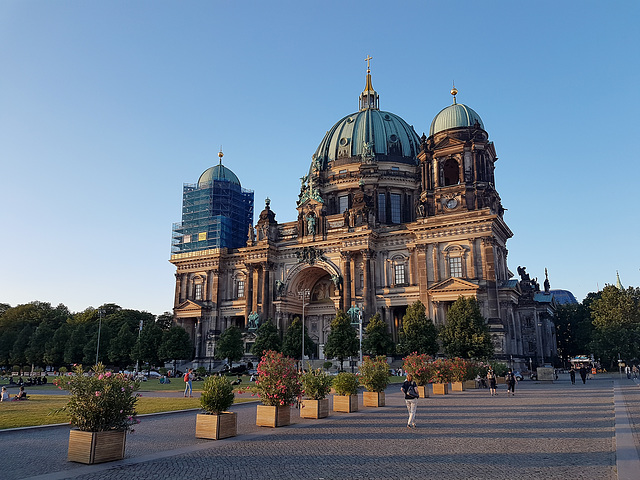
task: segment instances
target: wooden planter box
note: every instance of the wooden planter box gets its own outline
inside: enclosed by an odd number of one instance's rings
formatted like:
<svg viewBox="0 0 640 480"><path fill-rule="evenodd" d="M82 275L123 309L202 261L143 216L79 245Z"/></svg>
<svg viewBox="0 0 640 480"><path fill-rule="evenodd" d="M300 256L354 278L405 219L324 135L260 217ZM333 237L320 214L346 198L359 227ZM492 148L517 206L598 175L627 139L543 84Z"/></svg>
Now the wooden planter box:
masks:
<svg viewBox="0 0 640 480"><path fill-rule="evenodd" d="M452 382L451 385L451 391L454 392L461 392L465 390L465 387L463 382Z"/></svg>
<svg viewBox="0 0 640 480"><path fill-rule="evenodd" d="M196 438L201 438L217 440L232 437L237 435L237 414L234 412L223 412L220 414L197 414L196 429L195 434Z"/></svg>
<svg viewBox="0 0 640 480"><path fill-rule="evenodd" d="M291 408L289 405L285 406L272 406L258 405L257 407L256 426L279 427L290 425L290 414Z"/></svg>
<svg viewBox="0 0 640 480"><path fill-rule="evenodd" d="M308 399L304 399L301 406L300 413L301 418L305 418L318 419L328 417L329 413L329 399L327 398L318 400Z"/></svg>
<svg viewBox="0 0 640 480"><path fill-rule="evenodd" d="M500 384L506 384L505 377L496 377L497 382L495 383Z"/></svg>
<svg viewBox="0 0 640 480"><path fill-rule="evenodd" d="M475 380L467 380L463 382L464 389L474 389L478 388Z"/></svg>
<svg viewBox="0 0 640 480"><path fill-rule="evenodd" d="M425 386L417 386L417 390L420 398L429 398L429 390L427 385L423 385Z"/></svg>
<svg viewBox="0 0 640 480"><path fill-rule="evenodd" d="M381 407L385 406L385 392L375 392L363 391L363 405L366 407Z"/></svg>
<svg viewBox="0 0 640 480"><path fill-rule="evenodd" d="M358 395L348 395L344 396L338 395L334 395L333 400L333 411L337 412L341 412L350 413L358 411Z"/></svg>
<svg viewBox="0 0 640 480"><path fill-rule="evenodd" d="M77 430L70 430L68 450L68 461L71 461L86 464L93 464L111 461L120 460L124 458L125 449L126 431L116 431L88 432Z"/></svg>
<svg viewBox="0 0 640 480"><path fill-rule="evenodd" d="M432 386L434 395L444 395L448 394L448 384L444 383L433 383Z"/></svg>

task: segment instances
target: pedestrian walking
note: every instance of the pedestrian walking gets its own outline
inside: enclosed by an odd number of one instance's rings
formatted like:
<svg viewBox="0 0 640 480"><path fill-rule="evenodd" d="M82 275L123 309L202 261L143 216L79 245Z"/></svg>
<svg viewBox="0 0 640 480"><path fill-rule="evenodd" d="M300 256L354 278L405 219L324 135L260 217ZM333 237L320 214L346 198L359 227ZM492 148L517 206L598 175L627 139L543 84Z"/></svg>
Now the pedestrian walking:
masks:
<svg viewBox="0 0 640 480"><path fill-rule="evenodd" d="M579 370L579 373L583 384L586 384L587 370L585 366L583 365L582 365Z"/></svg>
<svg viewBox="0 0 640 480"><path fill-rule="evenodd" d="M410 373L407 373L406 379L401 388L401 390L405 396L405 402L408 410L409 418L408 416L407 428L416 428L415 419L417 407L417 400L419 397L417 390L417 386Z"/></svg>
<svg viewBox="0 0 640 480"><path fill-rule="evenodd" d="M571 383L574 384L575 384L576 377L576 373L575 370L572 366L569 372L570 376Z"/></svg>
<svg viewBox="0 0 640 480"><path fill-rule="evenodd" d="M625 368L625 372L628 379L631 379L631 369L629 365L626 365Z"/></svg>
<svg viewBox="0 0 640 480"><path fill-rule="evenodd" d="M635 365L634 364L632 368L633 378L636 379L638 378L638 367Z"/></svg>
<svg viewBox="0 0 640 480"><path fill-rule="evenodd" d="M515 385L517 381L512 371L512 369L509 369L507 374L505 378L506 384L507 382L507 394L508 396L510 392L513 397L515 394Z"/></svg>
<svg viewBox="0 0 640 480"><path fill-rule="evenodd" d="M490 395L492 396L497 395L497 381L496 376L492 369L489 369L487 373L487 380L489 381Z"/></svg>
<svg viewBox="0 0 640 480"><path fill-rule="evenodd" d="M185 386L184 397L187 397L187 393L189 398L192 397L192 383L193 377L192 373L193 369L188 369L188 370L185 374L184 378Z"/></svg>

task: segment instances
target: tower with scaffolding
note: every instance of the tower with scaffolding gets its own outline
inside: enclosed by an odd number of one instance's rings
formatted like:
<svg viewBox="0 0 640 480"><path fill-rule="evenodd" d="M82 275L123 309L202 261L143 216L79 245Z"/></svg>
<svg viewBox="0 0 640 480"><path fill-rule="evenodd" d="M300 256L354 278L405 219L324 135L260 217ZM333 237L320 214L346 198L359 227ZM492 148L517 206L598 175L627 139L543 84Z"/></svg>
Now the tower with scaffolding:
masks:
<svg viewBox="0 0 640 480"><path fill-rule="evenodd" d="M182 222L173 224L172 239L172 253L180 253L219 248L238 248L246 246L249 227L253 221L254 191L242 188L238 177L229 169L222 165L223 152L219 151L219 164L207 169L200 177L197 184L183 184Z"/></svg>

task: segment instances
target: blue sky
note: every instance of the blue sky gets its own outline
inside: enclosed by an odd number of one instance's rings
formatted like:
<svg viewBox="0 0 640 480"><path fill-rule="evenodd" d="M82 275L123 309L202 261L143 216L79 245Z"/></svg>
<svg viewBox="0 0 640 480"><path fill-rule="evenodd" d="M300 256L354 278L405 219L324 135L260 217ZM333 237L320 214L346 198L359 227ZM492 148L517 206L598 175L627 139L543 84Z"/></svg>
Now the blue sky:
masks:
<svg viewBox="0 0 640 480"><path fill-rule="evenodd" d="M172 223L180 221L182 183L195 183L202 171L215 164L222 144L225 164L237 174L244 187L255 190L256 218L268 195L279 222L293 221L300 180L325 133L341 117L356 111L366 72L365 57L370 54L373 85L380 95L380 108L402 116L420 134L428 129L433 117L451 102L451 81L459 89L458 100L478 112L497 150L496 184L506 210L505 220L515 235L508 243L510 271L522 265L542 283L547 266L552 288L570 289L578 299L614 281L617 269L625 286L640 286L640 264L637 201L640 160L636 150L639 92L640 2L548 1L529 2L343 1L302 2L162 1L3 1L0 5L0 221L4 250L0 270L0 302L15 305L35 300L64 304L75 312L107 302L159 314L172 308L175 270L169 262Z"/></svg>

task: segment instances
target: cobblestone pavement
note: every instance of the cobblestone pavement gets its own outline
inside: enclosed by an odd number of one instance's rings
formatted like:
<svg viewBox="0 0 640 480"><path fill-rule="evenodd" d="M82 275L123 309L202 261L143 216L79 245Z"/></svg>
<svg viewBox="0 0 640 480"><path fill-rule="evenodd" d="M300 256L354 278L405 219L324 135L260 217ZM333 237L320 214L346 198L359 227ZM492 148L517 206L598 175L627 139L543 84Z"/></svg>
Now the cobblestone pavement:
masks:
<svg viewBox="0 0 640 480"><path fill-rule="evenodd" d="M6 480L32 478L53 479L179 479L395 479L408 476L418 479L563 479L618 479L617 468L614 391L621 393L635 434L640 430L640 388L635 382L612 375L598 375L595 379L573 385L563 378L553 383L520 382L513 397L507 397L504 385L499 385L499 396L491 397L488 390L472 390L419 400L417 429L406 429L407 410L397 384L387 389L386 408L363 408L352 414L332 413L329 418L320 420L299 419L297 410L292 410L292 426L275 429L255 427L255 404L241 404L231 408L238 413L238 437L217 441L195 439L195 411L145 417L134 434L127 436L126 457L123 461L87 466L66 461L68 427L31 428L0 432L3 449L0 477Z"/></svg>

